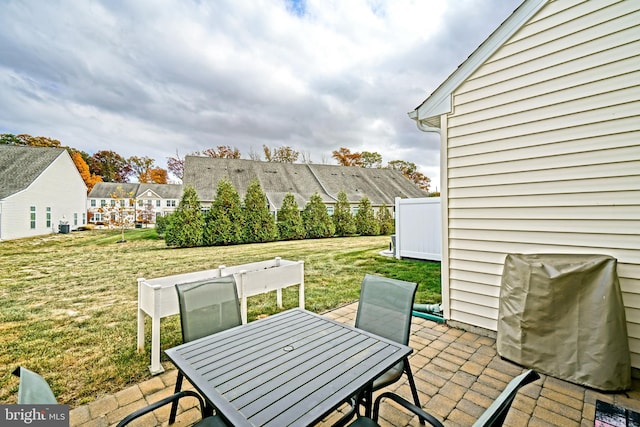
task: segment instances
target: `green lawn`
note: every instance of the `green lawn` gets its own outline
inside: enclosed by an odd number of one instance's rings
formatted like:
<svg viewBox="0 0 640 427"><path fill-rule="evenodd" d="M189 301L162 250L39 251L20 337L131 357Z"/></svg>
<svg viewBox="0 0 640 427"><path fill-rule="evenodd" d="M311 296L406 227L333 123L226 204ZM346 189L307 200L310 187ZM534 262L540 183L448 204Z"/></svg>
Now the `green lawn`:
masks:
<svg viewBox="0 0 640 427"><path fill-rule="evenodd" d="M151 278L275 258L305 261L305 307L317 313L358 300L361 280L366 272L420 283L416 303L440 302L440 264L413 260L398 260L378 254L389 246L389 236L321 239L232 246L179 249L167 248L152 229L127 231L125 243L117 243L121 236L118 232L94 230L0 243L0 364L3 368L0 378L0 402L15 402L18 380L10 375L15 366L22 365L43 375L50 383L59 402L77 406L118 391L149 377L151 321L145 322L147 343L143 354L136 351L137 277ZM277 312L274 294L249 298L249 322L259 316ZM181 343L179 319L174 316L162 321L162 350ZM285 309L297 306L297 287L283 291ZM172 367L163 354L162 362L166 369Z"/></svg>

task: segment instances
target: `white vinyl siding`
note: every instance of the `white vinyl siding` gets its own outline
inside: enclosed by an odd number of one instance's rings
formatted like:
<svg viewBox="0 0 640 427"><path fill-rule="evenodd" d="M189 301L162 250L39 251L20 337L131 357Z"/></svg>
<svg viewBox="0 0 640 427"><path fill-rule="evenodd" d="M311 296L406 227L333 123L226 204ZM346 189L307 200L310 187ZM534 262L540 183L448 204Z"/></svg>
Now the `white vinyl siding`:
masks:
<svg viewBox="0 0 640 427"><path fill-rule="evenodd" d="M86 213L87 201L86 186L68 153L64 151L25 189L10 196L2 201L2 223L0 224L2 240L7 240L49 234L57 231L59 222L64 220L69 221L75 213ZM31 207L35 207L35 229L32 225Z"/></svg>
<svg viewBox="0 0 640 427"><path fill-rule="evenodd" d="M449 280L449 317L453 320L493 330L497 329L498 299L503 262L506 253L593 253L610 255L618 259L618 271L625 304L633 366L640 369L640 68L640 2L595 0L582 2L559 0L547 4L453 92L453 111L443 119L447 161L446 177L448 260L442 264L449 269L442 275Z"/></svg>

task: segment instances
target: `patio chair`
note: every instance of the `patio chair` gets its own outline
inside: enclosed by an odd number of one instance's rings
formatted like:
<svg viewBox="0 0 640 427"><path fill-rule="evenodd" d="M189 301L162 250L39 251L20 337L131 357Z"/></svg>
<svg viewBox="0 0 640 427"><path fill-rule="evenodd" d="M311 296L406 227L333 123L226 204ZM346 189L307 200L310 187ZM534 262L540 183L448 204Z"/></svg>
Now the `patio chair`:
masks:
<svg viewBox="0 0 640 427"><path fill-rule="evenodd" d="M212 416L206 416L206 407L202 398L196 393L192 391L186 390L174 394L145 407L132 413L126 417L117 424L117 427L123 427L147 414L152 412L161 407L171 403L176 403L184 397L193 397L197 399L199 404L199 408L201 413L202 419L193 425L195 427L228 427L228 425L223 419L216 415Z"/></svg>
<svg viewBox="0 0 640 427"><path fill-rule="evenodd" d="M363 279L355 323L356 327L408 346L409 341L412 313L417 284L405 281L367 274ZM420 406L418 394L408 359L405 358L374 381L373 386L374 392L399 380L404 372L407 376L415 406ZM356 413L358 404L366 403L365 397L360 396L354 408ZM345 418L345 422L353 415L353 410Z"/></svg>
<svg viewBox="0 0 640 427"><path fill-rule="evenodd" d="M19 366L13 371L13 375L19 376L20 380L18 392L18 404L57 404L57 401L49 385L45 379L39 375L23 367ZM206 408L203 399L196 393L192 391L183 391L169 396L130 414L117 424L118 427L124 426L141 417L157 409L170 403L176 402L183 397L191 396L198 400L200 411L202 415L202 419L193 425L200 427L229 427L220 416L206 416Z"/></svg>
<svg viewBox="0 0 640 427"><path fill-rule="evenodd" d="M235 279L232 275L195 282L176 284L180 314L183 342L189 342L242 324L239 299L237 293ZM174 393L181 391L183 374L178 370ZM172 405L169 422L171 425L175 420L178 402L174 401Z"/></svg>
<svg viewBox="0 0 640 427"><path fill-rule="evenodd" d="M23 367L19 366L12 373L20 378L17 402L19 404L57 404L56 399L49 385L45 379L39 375Z"/></svg>
<svg viewBox="0 0 640 427"><path fill-rule="evenodd" d="M529 370L511 380L507 386L498 397L483 413L480 417L473 425L473 427L495 427L502 426L513 401L520 388L541 378L538 373L532 370ZM378 396L375 401L373 411L373 418L369 418L362 416L356 419L349 427L375 427L380 425L377 422L379 415L380 404L383 399L388 398L392 400L416 415L425 420L430 424L437 427L443 427L443 424L430 414L401 397L391 392L385 392Z"/></svg>

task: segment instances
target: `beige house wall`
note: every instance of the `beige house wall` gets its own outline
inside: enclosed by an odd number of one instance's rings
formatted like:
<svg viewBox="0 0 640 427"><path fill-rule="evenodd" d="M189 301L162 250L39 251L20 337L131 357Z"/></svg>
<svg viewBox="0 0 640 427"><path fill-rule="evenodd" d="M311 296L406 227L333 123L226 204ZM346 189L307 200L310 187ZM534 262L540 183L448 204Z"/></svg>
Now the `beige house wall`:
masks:
<svg viewBox="0 0 640 427"><path fill-rule="evenodd" d="M443 148L443 218L448 218L445 224L443 248L448 248L448 257L443 257L443 297L449 297L445 309L450 319L495 331L497 327L499 289L504 258L507 253L593 253L610 255L618 259L618 271L625 305L633 367L640 368L640 66L640 1L578 1L558 0L547 4L453 92L452 113L441 117Z"/></svg>

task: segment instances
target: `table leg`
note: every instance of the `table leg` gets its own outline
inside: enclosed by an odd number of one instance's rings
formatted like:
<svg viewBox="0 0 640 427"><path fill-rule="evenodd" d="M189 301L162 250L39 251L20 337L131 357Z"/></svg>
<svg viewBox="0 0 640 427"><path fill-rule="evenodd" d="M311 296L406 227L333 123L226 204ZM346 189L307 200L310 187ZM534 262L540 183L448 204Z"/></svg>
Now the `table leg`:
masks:
<svg viewBox="0 0 640 427"><path fill-rule="evenodd" d="M365 415L368 419L372 417L373 395L373 384L372 384L366 388L363 392L365 405Z"/></svg>

